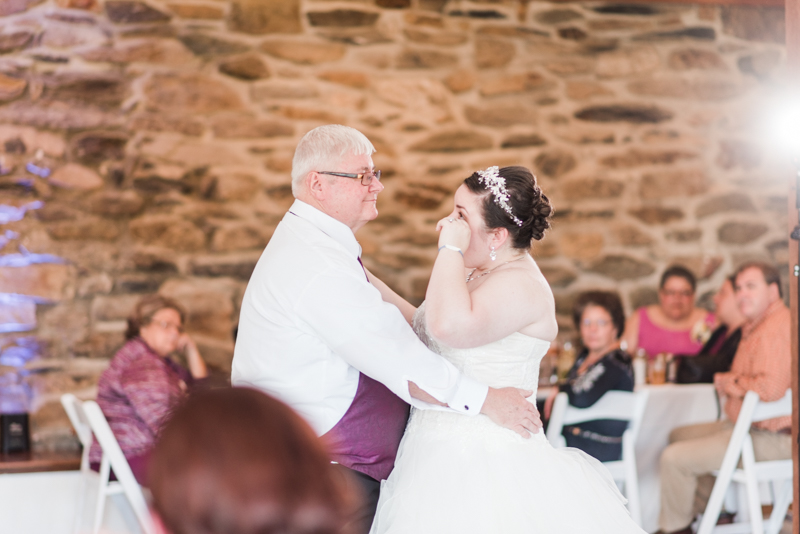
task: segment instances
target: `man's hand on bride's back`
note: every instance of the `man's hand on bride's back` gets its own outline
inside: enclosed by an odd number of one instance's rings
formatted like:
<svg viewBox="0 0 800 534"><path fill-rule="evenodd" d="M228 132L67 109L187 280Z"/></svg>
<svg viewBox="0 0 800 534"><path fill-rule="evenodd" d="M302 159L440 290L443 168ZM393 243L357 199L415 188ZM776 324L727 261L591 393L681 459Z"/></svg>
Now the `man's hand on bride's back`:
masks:
<svg viewBox="0 0 800 534"><path fill-rule="evenodd" d="M510 387L497 389L490 388L481 411L497 424L506 428L513 430L525 438L529 438L531 434L537 433L542 429L542 424L537 407L526 399L532 395L533 391Z"/></svg>

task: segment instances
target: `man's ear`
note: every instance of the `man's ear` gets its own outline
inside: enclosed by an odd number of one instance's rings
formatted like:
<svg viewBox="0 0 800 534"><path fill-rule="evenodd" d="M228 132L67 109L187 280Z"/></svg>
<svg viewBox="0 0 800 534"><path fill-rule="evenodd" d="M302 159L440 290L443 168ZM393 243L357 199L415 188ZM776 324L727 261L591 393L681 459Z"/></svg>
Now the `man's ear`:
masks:
<svg viewBox="0 0 800 534"><path fill-rule="evenodd" d="M321 200L324 196L327 184L326 179L319 173L312 171L305 177L305 186L311 196L317 200Z"/></svg>
<svg viewBox="0 0 800 534"><path fill-rule="evenodd" d="M773 303L781 299L778 285L775 283L768 285L769 303Z"/></svg>

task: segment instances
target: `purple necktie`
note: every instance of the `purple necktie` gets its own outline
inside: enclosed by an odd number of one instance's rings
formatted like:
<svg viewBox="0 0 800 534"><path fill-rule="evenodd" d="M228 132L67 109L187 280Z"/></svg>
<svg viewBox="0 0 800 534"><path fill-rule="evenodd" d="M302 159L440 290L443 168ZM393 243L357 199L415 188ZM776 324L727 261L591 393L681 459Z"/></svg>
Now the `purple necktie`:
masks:
<svg viewBox="0 0 800 534"><path fill-rule="evenodd" d="M363 270L368 282L369 282L369 279L365 268L360 257L357 257L357 259Z"/></svg>

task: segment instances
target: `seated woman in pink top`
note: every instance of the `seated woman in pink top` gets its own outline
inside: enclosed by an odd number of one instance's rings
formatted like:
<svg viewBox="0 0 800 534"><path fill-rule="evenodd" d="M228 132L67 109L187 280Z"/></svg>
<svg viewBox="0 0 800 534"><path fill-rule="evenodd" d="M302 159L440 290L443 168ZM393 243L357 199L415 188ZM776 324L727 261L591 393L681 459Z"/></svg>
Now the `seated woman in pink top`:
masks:
<svg viewBox="0 0 800 534"><path fill-rule="evenodd" d="M624 338L629 353L634 354L640 347L651 357L663 352L686 355L697 355L713 329L714 316L706 310L695 307L696 280L692 272L680 265L673 265L665 270L660 280L658 304L640 308L627 319Z"/></svg>
<svg viewBox="0 0 800 534"><path fill-rule="evenodd" d="M170 413L184 397L188 388L207 375L207 368L194 342L183 330L185 313L177 302L159 295L152 295L141 298L128 320L127 342L121 347L99 379L97 400L137 480L144 485L148 459L158 433ZM95 440L90 451L90 462L93 469L98 470L102 456L100 445ZM183 352L189 368L185 368L168 357L178 351Z"/></svg>

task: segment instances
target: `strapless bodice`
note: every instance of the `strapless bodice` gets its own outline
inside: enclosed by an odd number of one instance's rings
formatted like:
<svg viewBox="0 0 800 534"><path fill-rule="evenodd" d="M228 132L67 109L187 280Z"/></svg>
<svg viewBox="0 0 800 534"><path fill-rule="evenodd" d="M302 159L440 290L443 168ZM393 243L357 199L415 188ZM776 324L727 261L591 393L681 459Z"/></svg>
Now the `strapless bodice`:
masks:
<svg viewBox="0 0 800 534"><path fill-rule="evenodd" d="M506 387L516 387L535 391L538 383L539 363L549 348L550 342L518 333L514 333L501 339L479 347L464 349L453 348L437 340L430 335L425 323L425 305L424 301L415 314L413 321L413 329L420 339L433 351L441 355L448 360L465 375L487 385L497 388Z"/></svg>

